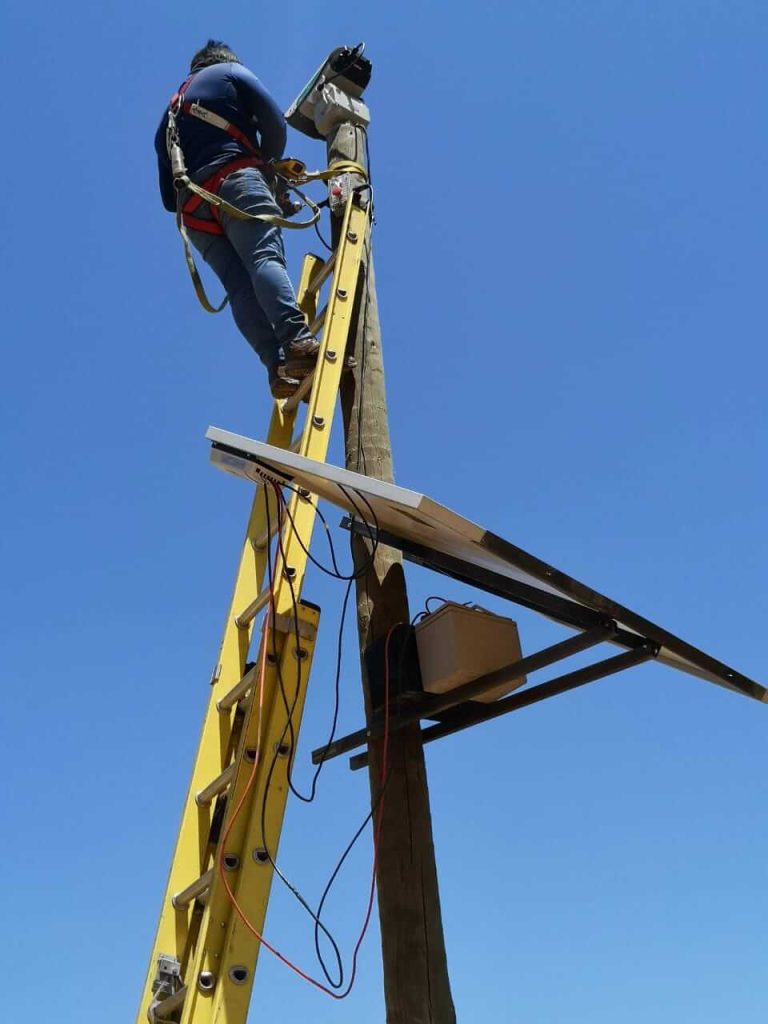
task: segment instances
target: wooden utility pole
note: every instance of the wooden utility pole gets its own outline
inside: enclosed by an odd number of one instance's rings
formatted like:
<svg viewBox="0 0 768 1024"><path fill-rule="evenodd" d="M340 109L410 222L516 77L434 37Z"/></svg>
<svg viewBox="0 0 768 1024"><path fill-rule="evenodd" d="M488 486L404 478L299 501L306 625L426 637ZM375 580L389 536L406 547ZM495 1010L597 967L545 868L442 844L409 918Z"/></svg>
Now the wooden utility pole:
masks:
<svg viewBox="0 0 768 1024"><path fill-rule="evenodd" d="M392 734L389 739L388 776L383 804L377 873L377 887L382 947L387 1024L455 1024L456 1017L451 994L441 915L424 755L418 722ZM356 305L357 315L350 332L350 352L357 365L343 377L341 392L347 468L389 482L394 480L373 262L370 246L363 255ZM369 718L372 708L365 653L373 644L385 638L393 626L410 622L401 552L381 545L377 549L370 573L357 582L357 606L365 712ZM364 163L365 141L362 129L343 123L328 139L328 161L343 159ZM373 806L379 801L382 769L382 740L372 740L369 746L369 776ZM352 547L356 569L370 564L370 542L353 534Z"/></svg>

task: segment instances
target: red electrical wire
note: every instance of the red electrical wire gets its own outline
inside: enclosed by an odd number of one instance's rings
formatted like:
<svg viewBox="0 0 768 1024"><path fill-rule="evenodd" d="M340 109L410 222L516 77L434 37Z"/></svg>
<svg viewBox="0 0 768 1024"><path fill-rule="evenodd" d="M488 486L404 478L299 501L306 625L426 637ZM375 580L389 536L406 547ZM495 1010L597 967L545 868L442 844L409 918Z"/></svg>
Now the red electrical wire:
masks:
<svg viewBox="0 0 768 1024"><path fill-rule="evenodd" d="M223 866L223 859L226 842L233 827L253 786L260 758L268 631L272 616L272 601L264 621L258 690L258 725L256 749L251 773L245 788L233 812L220 842L218 862L220 875L229 900L248 931L281 962L307 982L332 998L342 1000L350 994L356 978L357 957L369 925L374 900L379 844L383 816L384 794L387 772L389 729L389 646L392 633L402 623L397 623L390 628L385 641L384 733L382 744L382 766L380 782L382 789L374 828L374 852L368 901L362 927L353 950L351 975L349 983L343 992L334 991L304 971L268 942L250 921L236 899ZM270 591L274 595L274 569L270 577Z"/></svg>

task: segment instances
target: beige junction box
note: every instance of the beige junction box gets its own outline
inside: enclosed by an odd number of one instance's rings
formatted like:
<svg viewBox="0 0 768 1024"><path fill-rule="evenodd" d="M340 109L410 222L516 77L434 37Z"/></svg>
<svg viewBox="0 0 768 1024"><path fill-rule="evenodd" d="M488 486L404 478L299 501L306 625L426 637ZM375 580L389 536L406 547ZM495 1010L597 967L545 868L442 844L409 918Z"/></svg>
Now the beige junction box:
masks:
<svg viewBox="0 0 768 1024"><path fill-rule="evenodd" d="M441 608L420 620L414 628L424 692L443 693L521 659L521 649L517 625L514 621L475 607L446 602ZM525 675L511 678L476 699L483 702L492 702L522 685L526 680Z"/></svg>

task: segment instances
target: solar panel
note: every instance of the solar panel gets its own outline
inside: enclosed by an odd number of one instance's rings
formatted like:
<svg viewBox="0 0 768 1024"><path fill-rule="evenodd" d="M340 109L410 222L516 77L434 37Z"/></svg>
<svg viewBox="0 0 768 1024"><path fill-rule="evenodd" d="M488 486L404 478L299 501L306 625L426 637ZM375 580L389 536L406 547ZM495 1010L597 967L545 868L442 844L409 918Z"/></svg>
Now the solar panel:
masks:
<svg viewBox="0 0 768 1024"><path fill-rule="evenodd" d="M652 645L657 660L679 670L764 702L768 699L767 689L641 616L423 494L330 465L211 426L205 436L212 442L211 460L218 468L255 483L266 478L300 486L349 513L351 529L361 531L360 520L377 529L382 542L399 548L407 559L504 597L578 630L591 630L610 621L616 626L610 641L629 650L643 643Z"/></svg>

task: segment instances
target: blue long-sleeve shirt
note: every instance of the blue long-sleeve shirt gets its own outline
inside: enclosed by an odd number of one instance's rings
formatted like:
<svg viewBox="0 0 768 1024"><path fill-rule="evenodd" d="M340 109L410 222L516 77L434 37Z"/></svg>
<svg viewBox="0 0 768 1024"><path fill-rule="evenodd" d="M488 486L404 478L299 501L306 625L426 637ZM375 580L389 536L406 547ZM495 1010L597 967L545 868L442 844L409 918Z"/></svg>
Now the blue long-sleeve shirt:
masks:
<svg viewBox="0 0 768 1024"><path fill-rule="evenodd" d="M281 110L256 76L243 66L232 61L209 66L196 73L185 93L184 101L193 101L224 118L245 133L266 160L282 158L286 142L286 124ZM177 119L181 143L190 178L199 184L215 172L216 168L228 162L250 154L239 142L220 129L188 114L182 114ZM155 149L157 154L161 197L166 210L176 210L176 197L166 145L167 109L155 134Z"/></svg>

